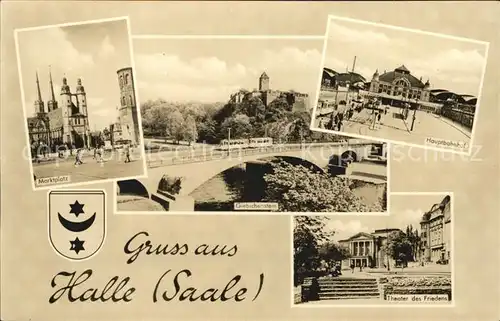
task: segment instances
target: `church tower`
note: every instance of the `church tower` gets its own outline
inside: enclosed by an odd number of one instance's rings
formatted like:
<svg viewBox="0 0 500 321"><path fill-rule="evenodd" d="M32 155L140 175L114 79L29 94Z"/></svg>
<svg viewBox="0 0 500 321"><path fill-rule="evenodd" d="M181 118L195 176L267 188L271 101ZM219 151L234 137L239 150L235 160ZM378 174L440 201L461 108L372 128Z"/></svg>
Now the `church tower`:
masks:
<svg viewBox="0 0 500 321"><path fill-rule="evenodd" d="M79 77L77 81L76 91L76 95L80 113L88 117L87 108L86 93L81 80Z"/></svg>
<svg viewBox="0 0 500 321"><path fill-rule="evenodd" d="M120 91L120 104L119 113L120 125L122 132L122 136L124 140L130 140L134 144L140 144L138 117L135 96L135 85L133 77L132 68L126 67L117 71Z"/></svg>
<svg viewBox="0 0 500 321"><path fill-rule="evenodd" d="M265 72L263 72L259 79L259 91L268 91L270 86L269 85L269 78Z"/></svg>
<svg viewBox="0 0 500 321"><path fill-rule="evenodd" d="M53 83L50 69L49 71L49 84L51 96L50 100L47 103L49 113L50 112L58 108L58 102L56 101L53 87Z"/></svg>
<svg viewBox="0 0 500 321"><path fill-rule="evenodd" d="M38 74L36 71L36 75L37 93L37 99L34 104L35 106L35 111L37 115L37 116L41 116L45 114L44 102L43 101L41 95L40 85L39 84Z"/></svg>
<svg viewBox="0 0 500 321"><path fill-rule="evenodd" d="M62 108L63 122L63 134L64 132L63 141L73 146L74 142L73 131L72 125L70 122L70 118L72 115L72 109L71 94L70 89L67 83L67 79L64 77L62 80L63 83L61 87L60 98L59 102L60 102L59 106Z"/></svg>
<svg viewBox="0 0 500 321"><path fill-rule="evenodd" d="M378 68L373 75L370 84L370 92L374 92L377 93L379 89L379 77Z"/></svg>

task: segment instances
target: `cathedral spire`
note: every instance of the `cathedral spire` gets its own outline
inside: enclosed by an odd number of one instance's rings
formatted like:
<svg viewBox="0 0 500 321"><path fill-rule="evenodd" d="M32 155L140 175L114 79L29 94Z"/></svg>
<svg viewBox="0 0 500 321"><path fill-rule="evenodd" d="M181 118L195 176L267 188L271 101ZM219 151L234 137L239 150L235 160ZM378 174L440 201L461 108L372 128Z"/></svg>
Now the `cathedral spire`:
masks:
<svg viewBox="0 0 500 321"><path fill-rule="evenodd" d="M35 106L35 111L37 115L41 115L45 113L44 103L42 99L39 81L38 75L38 71L36 71L36 75L37 91L37 99L34 104Z"/></svg>
<svg viewBox="0 0 500 321"><path fill-rule="evenodd" d="M42 102L41 92L39 82L38 73L36 70L36 77L37 89L37 93L38 101L41 102Z"/></svg>
<svg viewBox="0 0 500 321"><path fill-rule="evenodd" d="M52 101L56 101L53 87L53 83L52 78L50 64L49 66L49 78L51 94L51 99Z"/></svg>

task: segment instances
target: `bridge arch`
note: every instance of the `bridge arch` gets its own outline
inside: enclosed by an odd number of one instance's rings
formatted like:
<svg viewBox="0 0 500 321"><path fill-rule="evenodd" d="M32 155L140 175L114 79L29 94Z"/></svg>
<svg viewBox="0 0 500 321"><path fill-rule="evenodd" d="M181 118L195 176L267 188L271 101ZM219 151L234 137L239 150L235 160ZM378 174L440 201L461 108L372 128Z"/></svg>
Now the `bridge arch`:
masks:
<svg viewBox="0 0 500 321"><path fill-rule="evenodd" d="M145 198L149 198L150 195L146 187L139 181L135 179L131 179L129 180L118 181L117 184L117 189L118 187L117 194L120 195L133 195L145 197Z"/></svg>

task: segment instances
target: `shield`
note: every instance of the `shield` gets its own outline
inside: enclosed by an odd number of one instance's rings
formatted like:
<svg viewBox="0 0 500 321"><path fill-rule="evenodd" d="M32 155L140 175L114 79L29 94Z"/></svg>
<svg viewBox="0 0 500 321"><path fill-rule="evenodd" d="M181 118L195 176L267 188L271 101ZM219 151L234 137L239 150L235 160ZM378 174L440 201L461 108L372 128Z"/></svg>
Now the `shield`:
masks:
<svg viewBox="0 0 500 321"><path fill-rule="evenodd" d="M49 192L48 199L48 234L50 242L55 251L64 257L71 260L82 260L87 259L95 255L102 246L104 242L106 233L106 198L104 190L55 190Z"/></svg>

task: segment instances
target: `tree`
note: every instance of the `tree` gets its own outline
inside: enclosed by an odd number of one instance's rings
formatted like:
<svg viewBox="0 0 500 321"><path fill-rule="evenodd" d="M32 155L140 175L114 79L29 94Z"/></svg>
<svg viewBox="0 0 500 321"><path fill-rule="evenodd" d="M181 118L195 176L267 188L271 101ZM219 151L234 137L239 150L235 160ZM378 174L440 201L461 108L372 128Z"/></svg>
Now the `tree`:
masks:
<svg viewBox="0 0 500 321"><path fill-rule="evenodd" d="M302 212L361 212L374 211L371 207L363 203L361 198L355 195L349 187L349 182L346 178L332 177L329 174L314 172L301 165L293 165L283 162L273 164L273 172L264 176L267 186L265 200L269 202L277 202L283 211Z"/></svg>
<svg viewBox="0 0 500 321"><path fill-rule="evenodd" d="M267 107L265 111L265 120L268 122L274 122L279 120L283 118L287 111L290 109L287 100L283 97L279 97L270 103Z"/></svg>
<svg viewBox="0 0 500 321"><path fill-rule="evenodd" d="M418 230L414 230L412 225L410 225L406 227L406 234L407 238L411 245L412 249L411 257L411 261L416 261L417 259L417 255L420 249L421 239L419 235Z"/></svg>
<svg viewBox="0 0 500 321"><path fill-rule="evenodd" d="M319 248L319 254L320 258L325 262L329 271L333 270L337 262L341 261L350 257L350 253L348 249L344 247L337 243L329 241L322 244Z"/></svg>
<svg viewBox="0 0 500 321"><path fill-rule="evenodd" d="M186 129L185 122L183 117L179 110L176 109L173 113L171 113L167 116L166 127L166 136L172 138L177 145L184 137Z"/></svg>
<svg viewBox="0 0 500 321"><path fill-rule="evenodd" d="M385 245L385 252L393 259L397 261L402 264L402 267L406 266L408 261L411 261L412 257L412 245L406 234L400 231L394 231L388 235L387 241Z"/></svg>
<svg viewBox="0 0 500 321"><path fill-rule="evenodd" d="M246 138L251 136L252 128L249 117L243 114L237 114L236 116L228 118L222 123L221 128L221 134L226 137L230 128L231 131L231 138L237 139L242 138Z"/></svg>
<svg viewBox="0 0 500 321"><path fill-rule="evenodd" d="M198 131L198 140L201 142L205 142L210 144L214 144L218 142L217 133L217 125L215 121L211 119L206 119L201 122L197 125Z"/></svg>
<svg viewBox="0 0 500 321"><path fill-rule="evenodd" d="M168 122L169 116L175 110L172 106L162 105L154 105L146 110L143 115L142 121L145 132L154 135L164 135L167 131Z"/></svg>
<svg viewBox="0 0 500 321"><path fill-rule="evenodd" d="M315 271L320 267L320 260L318 248L318 242L325 240L327 236L323 229L328 219L326 216L296 216L294 219L293 242L294 248L294 281L295 285L302 283L303 278Z"/></svg>
<svg viewBox="0 0 500 321"><path fill-rule="evenodd" d="M238 108L237 109L239 113L243 113L249 117L255 117L259 115L264 115L266 108L262 101L259 97L251 97L251 98L243 100L243 102L239 104Z"/></svg>
<svg viewBox="0 0 500 321"><path fill-rule="evenodd" d="M310 129L310 124L311 118L309 113L305 112L294 112L289 114L289 118L290 118L295 120L288 136L288 139L291 141L302 142L300 141L310 140L312 133Z"/></svg>
<svg viewBox="0 0 500 321"><path fill-rule="evenodd" d="M184 130L182 139L188 141L190 146L192 142L193 142L197 140L198 136L196 125L196 121L192 115L187 115L185 119L184 126Z"/></svg>

